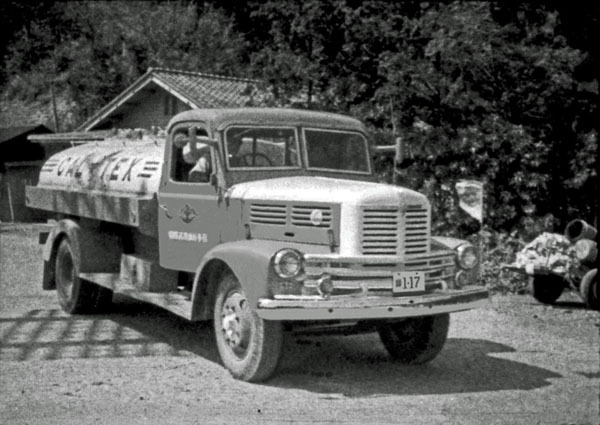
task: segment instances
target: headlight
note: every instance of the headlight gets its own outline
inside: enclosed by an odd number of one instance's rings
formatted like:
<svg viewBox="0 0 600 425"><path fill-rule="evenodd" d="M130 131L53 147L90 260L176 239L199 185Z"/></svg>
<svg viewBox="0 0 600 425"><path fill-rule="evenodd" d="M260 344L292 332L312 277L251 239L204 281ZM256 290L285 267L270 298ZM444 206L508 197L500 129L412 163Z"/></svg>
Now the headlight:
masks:
<svg viewBox="0 0 600 425"><path fill-rule="evenodd" d="M274 268L275 271L280 278L287 279L292 278L300 274L303 268L303 257L301 253L292 249L282 249L275 254L273 262Z"/></svg>
<svg viewBox="0 0 600 425"><path fill-rule="evenodd" d="M462 269L467 270L471 270L477 265L478 261L478 257L476 249L472 245L468 244L464 244L457 248L457 260L458 266Z"/></svg>

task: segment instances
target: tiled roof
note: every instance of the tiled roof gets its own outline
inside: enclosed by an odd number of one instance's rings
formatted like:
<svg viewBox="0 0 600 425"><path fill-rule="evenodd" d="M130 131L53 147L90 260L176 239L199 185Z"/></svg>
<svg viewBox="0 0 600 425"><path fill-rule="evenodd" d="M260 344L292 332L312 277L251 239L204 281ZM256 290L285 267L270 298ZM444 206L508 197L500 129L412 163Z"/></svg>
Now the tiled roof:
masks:
<svg viewBox="0 0 600 425"><path fill-rule="evenodd" d="M256 80L227 77L198 73L157 68L151 70L152 75L186 98L198 108L216 108L237 107L246 106L251 100L251 95L253 91L260 82Z"/></svg>
<svg viewBox="0 0 600 425"><path fill-rule="evenodd" d="M160 68L150 68L147 72L124 91L79 127L82 132L92 129L138 92L151 83L157 84L174 95L194 109L207 108L241 107L249 105L253 100L252 95L256 94L260 81L249 79L221 76L201 73Z"/></svg>

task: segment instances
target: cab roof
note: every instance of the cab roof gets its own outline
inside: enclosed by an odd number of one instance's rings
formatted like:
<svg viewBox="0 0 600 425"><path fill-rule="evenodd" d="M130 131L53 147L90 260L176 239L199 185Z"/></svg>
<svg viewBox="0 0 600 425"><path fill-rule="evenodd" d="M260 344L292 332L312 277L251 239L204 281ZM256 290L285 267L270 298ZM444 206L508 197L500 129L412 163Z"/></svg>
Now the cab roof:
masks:
<svg viewBox="0 0 600 425"><path fill-rule="evenodd" d="M339 114L295 109L273 108L231 108L227 109L196 109L180 113L171 119L168 126L168 131L177 123L193 121L201 121L210 125L213 129L220 130L232 124L261 125L284 125L352 130L366 133L365 127L359 120Z"/></svg>

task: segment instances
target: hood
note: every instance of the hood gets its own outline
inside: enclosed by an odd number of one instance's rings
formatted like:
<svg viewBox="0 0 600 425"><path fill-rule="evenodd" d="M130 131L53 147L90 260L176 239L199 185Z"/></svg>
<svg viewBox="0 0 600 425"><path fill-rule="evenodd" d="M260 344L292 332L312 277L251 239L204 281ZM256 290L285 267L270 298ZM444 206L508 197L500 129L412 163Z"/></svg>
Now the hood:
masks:
<svg viewBox="0 0 600 425"><path fill-rule="evenodd" d="M276 201L306 203L311 202L352 205L383 205L416 204L424 205L428 204L427 197L413 190L385 184L323 177L314 177L298 176L240 183L233 186L228 190L229 198L247 201Z"/></svg>

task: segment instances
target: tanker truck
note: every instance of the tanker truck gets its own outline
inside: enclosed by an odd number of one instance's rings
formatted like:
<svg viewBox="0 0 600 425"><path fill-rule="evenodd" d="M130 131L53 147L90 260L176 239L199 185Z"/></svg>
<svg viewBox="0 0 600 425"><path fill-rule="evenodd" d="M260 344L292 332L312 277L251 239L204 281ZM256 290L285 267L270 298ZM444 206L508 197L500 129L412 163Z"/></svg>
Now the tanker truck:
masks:
<svg viewBox="0 0 600 425"><path fill-rule="evenodd" d="M38 185L26 187L27 206L55 214L55 225L39 236L43 247L43 289L56 290L61 308L72 315L105 311L116 292L159 306L190 321L212 321L217 349L224 365L237 380L262 381L273 375L282 351L283 332L377 332L390 356L401 363L422 364L439 355L447 338L450 313L483 306L489 293L477 284L478 251L466 241L431 236L431 208L426 196L406 188L377 183L366 128L360 121L336 114L285 109L242 108L186 111L173 117L166 130L166 138L146 137L138 141L121 138L78 145L49 157L41 169Z"/></svg>

